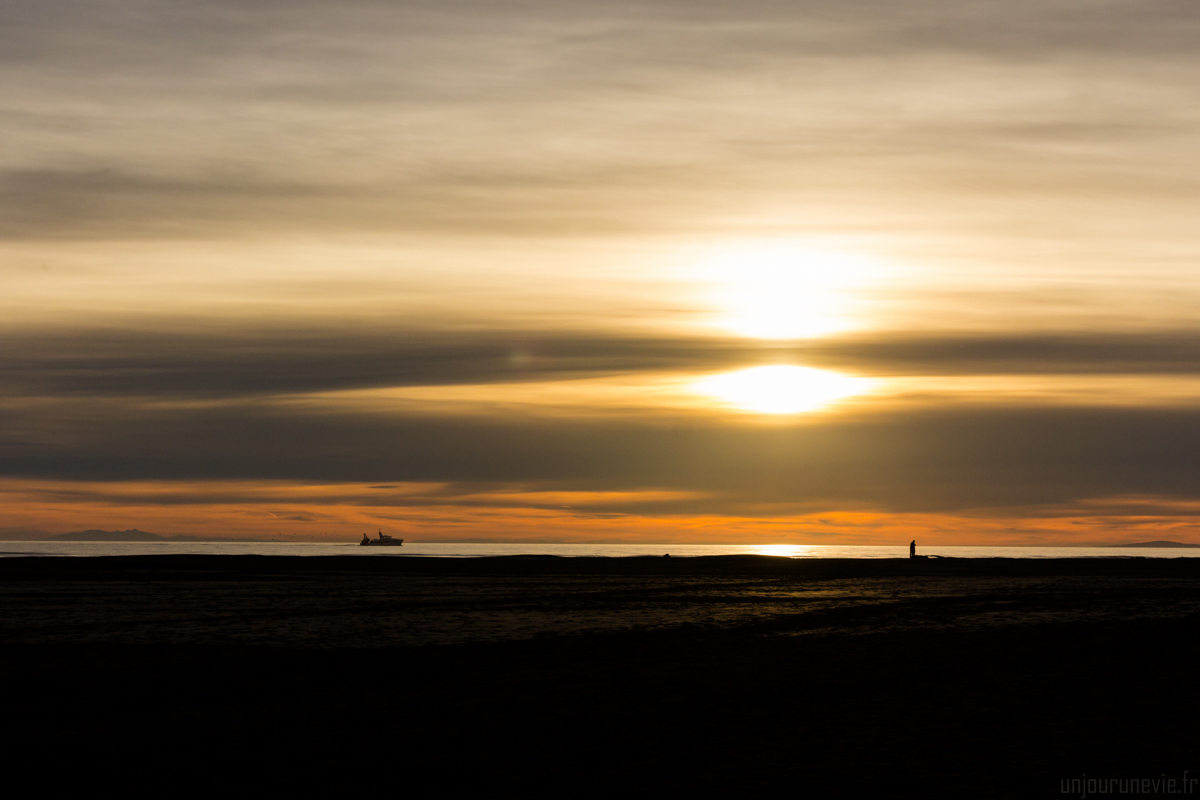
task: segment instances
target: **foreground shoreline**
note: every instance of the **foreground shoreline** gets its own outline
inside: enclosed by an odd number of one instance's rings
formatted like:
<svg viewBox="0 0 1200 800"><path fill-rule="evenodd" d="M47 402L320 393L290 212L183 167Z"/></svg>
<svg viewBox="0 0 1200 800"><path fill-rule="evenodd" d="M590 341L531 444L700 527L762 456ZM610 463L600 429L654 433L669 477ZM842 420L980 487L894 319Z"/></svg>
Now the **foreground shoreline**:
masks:
<svg viewBox="0 0 1200 800"><path fill-rule="evenodd" d="M17 763L39 764L47 752L69 753L86 781L161 790L395 790L410 774L437 775L447 793L510 796L740 795L775 791L818 797L1061 797L1062 779L1200 774L1194 743L1200 738L1200 564L1194 559L793 559L765 556L578 558L533 557L419 558L170 555L0 559L0 680L13 689L0 746ZM73 774L48 764L51 784Z"/></svg>
<svg viewBox="0 0 1200 800"><path fill-rule="evenodd" d="M399 555L386 557L270 555L166 554L70 557L28 556L0 559L0 581L53 576L99 577L156 573L163 576L191 573L246 575L262 574L425 575L533 576L546 575L633 575L658 576L719 575L791 576L796 578L901 577L1137 576L1200 577L1200 558L1113 557L1045 558L896 558L892 559L794 558L765 555L712 555L691 557L512 555L468 557L407 556Z"/></svg>

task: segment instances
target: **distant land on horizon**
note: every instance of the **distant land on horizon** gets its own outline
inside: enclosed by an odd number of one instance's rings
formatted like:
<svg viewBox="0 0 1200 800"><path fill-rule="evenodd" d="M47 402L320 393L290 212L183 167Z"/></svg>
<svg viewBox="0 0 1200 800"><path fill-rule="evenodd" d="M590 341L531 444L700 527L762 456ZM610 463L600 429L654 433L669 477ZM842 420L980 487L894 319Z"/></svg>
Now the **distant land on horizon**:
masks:
<svg viewBox="0 0 1200 800"><path fill-rule="evenodd" d="M231 541L250 542L263 542L280 541L275 539L259 539L255 538L199 536L189 535L165 536L136 529L129 529L122 531L107 531L96 529L64 533L48 536L46 541L97 542L227 542ZM1103 545L1103 547L1117 548L1200 548L1200 544L1184 543L1166 540L1144 542ZM473 540L482 542L486 540Z"/></svg>
<svg viewBox="0 0 1200 800"><path fill-rule="evenodd" d="M265 539L252 539L225 537L210 537L186 535L176 536L164 536L135 529L130 529L122 531L106 531L95 529L71 532L51 536L46 540L82 542L216 542L234 541L255 542L274 541Z"/></svg>

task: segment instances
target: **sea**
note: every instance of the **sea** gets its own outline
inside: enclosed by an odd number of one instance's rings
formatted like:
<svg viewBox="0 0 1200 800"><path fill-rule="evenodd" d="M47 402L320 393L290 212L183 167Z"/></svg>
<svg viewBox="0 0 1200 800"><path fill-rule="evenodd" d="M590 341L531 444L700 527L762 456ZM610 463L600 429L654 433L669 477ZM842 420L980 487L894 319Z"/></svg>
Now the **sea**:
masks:
<svg viewBox="0 0 1200 800"><path fill-rule="evenodd" d="M334 555L379 558L418 558L423 557L464 558L523 555L547 555L565 557L698 556L750 554L803 558L850 558L855 559L908 558L908 544L888 545L814 545L543 543L485 543L407 542L399 547L361 547L356 542L336 543L265 542L229 540L208 542L72 542L56 541L0 542L0 557L58 556L63 557L186 554L328 556ZM962 558L1160 558L1200 557L1200 548L1002 546L918 546L918 554Z"/></svg>

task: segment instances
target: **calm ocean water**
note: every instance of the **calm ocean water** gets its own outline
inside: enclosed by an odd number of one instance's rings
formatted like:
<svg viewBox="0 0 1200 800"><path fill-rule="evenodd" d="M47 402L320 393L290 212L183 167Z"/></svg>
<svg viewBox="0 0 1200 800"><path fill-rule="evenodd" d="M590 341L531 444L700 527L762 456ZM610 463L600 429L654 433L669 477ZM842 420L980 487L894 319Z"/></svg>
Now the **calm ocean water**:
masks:
<svg viewBox="0 0 1200 800"><path fill-rule="evenodd" d="M410 542L395 548L361 547L354 543L227 542L204 543L149 543L133 542L111 543L75 542L0 542L0 557L43 556L95 556L169 554L339 555L365 557L470 557L529 554L620 557L670 554L674 557L739 554L757 554L804 558L902 558L908 555L907 542L891 546L808 545L689 545L667 544L549 544L527 543L432 543ZM919 554L961 557L1055 558L1106 557L1146 557L1163 558L1200 557L1200 548L1021 547L927 546L918 545Z"/></svg>

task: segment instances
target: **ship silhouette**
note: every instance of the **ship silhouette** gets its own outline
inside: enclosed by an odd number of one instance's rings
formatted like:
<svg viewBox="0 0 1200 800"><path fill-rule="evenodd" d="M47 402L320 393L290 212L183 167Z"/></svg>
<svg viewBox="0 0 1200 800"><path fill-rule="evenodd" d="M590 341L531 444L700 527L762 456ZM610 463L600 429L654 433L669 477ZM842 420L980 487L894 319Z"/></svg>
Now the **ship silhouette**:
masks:
<svg viewBox="0 0 1200 800"><path fill-rule="evenodd" d="M364 534L363 538L359 544L362 546L402 546L404 539L396 539L389 535L383 534L381 530L378 533L378 538L374 540L370 539L368 534Z"/></svg>

